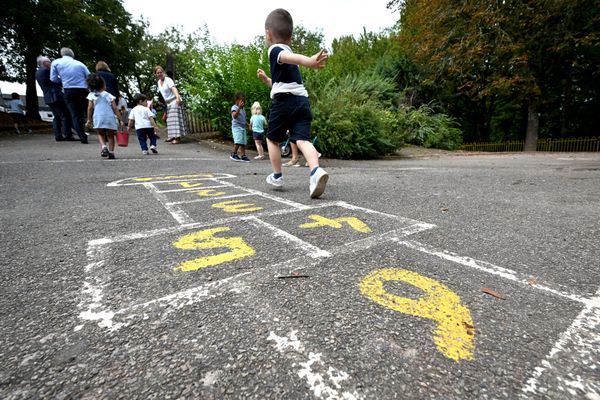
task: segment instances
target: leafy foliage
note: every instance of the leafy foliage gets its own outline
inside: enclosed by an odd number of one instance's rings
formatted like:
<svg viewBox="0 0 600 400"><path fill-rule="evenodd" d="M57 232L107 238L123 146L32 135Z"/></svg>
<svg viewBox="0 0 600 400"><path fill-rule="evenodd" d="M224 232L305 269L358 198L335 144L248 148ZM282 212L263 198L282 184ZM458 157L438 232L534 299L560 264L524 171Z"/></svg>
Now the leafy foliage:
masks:
<svg viewBox="0 0 600 400"><path fill-rule="evenodd" d="M399 114L399 124L400 128L404 133L408 142L428 148L431 147L449 150L454 150L460 147L462 140L461 132L453 118L443 113L436 113L429 105L421 105L418 109L412 108L403 109Z"/></svg>
<svg viewBox="0 0 600 400"><path fill-rule="evenodd" d="M390 153L397 149L402 140L396 128L396 116L391 106L395 91L393 83L374 74L363 73L359 75L348 75L344 77L332 79L315 93L313 104L313 133L319 137L317 146L322 153L330 157L349 159L371 158Z"/></svg>

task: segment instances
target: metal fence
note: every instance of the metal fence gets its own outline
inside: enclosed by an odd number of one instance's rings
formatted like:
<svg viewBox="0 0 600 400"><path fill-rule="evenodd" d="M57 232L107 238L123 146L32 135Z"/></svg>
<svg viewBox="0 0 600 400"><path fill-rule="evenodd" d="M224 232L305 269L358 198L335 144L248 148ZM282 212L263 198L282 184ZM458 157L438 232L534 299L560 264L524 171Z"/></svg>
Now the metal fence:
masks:
<svg viewBox="0 0 600 400"><path fill-rule="evenodd" d="M543 152L600 152L600 137L585 137L583 138L538 139L536 150ZM469 151L492 152L522 152L524 147L524 141L511 141L513 142L493 143L477 143L463 144L459 150Z"/></svg>

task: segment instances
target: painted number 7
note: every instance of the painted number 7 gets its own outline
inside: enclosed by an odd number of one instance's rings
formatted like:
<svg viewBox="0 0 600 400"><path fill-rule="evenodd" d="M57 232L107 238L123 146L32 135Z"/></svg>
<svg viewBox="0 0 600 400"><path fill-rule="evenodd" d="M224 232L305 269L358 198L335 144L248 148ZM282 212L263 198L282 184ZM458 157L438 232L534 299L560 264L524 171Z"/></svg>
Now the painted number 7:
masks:
<svg viewBox="0 0 600 400"><path fill-rule="evenodd" d="M376 270L363 278L359 285L360 291L370 299L380 305L402 313L433 320L437 324L433 339L439 350L447 357L456 361L473 359L474 339L474 330L472 318L468 308L461 304L460 297L441 283L408 270L388 268ZM385 291L384 284L389 281L400 281L416 287L424 291L425 295L417 300L403 297Z"/></svg>

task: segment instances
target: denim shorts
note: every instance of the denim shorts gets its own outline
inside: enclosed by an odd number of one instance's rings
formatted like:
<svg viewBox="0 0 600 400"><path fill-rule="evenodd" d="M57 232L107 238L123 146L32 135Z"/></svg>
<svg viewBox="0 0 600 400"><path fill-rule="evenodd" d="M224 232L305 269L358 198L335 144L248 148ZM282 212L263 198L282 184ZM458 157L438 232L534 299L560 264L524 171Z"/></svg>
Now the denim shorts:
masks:
<svg viewBox="0 0 600 400"><path fill-rule="evenodd" d="M232 135L234 140L234 144L242 145L246 145L247 144L247 140L246 131L243 127L233 126L232 129Z"/></svg>
<svg viewBox="0 0 600 400"><path fill-rule="evenodd" d="M312 115L308 98L304 96L298 96L286 93L280 93L275 95L271 106L269 118L269 124L267 138L274 142L279 143L286 141L288 137L286 133L289 129L289 138L294 143L298 140L310 140L310 130L312 119Z"/></svg>

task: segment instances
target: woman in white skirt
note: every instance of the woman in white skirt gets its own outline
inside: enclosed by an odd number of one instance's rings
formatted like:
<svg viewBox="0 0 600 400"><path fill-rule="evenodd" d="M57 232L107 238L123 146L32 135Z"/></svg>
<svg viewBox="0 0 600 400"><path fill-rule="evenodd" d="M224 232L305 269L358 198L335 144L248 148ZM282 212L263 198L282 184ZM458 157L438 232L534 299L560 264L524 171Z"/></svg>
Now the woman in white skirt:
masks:
<svg viewBox="0 0 600 400"><path fill-rule="evenodd" d="M156 66L154 69L154 74L158 81L158 88L164 99L167 105L166 113L167 113L167 137L166 141L175 144L180 143L180 139L186 134L182 104L182 100L173 80L165 74L164 69L160 66Z"/></svg>

